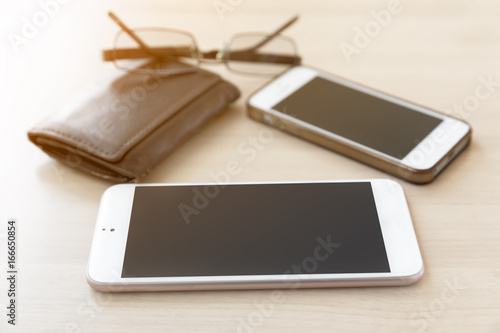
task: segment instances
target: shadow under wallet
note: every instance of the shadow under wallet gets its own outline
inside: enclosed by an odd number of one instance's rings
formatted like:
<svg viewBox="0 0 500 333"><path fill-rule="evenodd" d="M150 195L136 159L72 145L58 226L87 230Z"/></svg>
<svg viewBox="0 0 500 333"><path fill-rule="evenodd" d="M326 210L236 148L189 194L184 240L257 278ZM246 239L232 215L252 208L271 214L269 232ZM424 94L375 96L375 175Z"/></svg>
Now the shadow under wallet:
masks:
<svg viewBox="0 0 500 333"><path fill-rule="evenodd" d="M155 75L153 70L150 75L126 74L111 78L94 85L74 98L66 107L39 123L28 132L28 139L49 155L71 167L108 180L118 182L137 182L151 170L182 142L194 133L211 118L218 114L239 97L240 92L234 85L224 80L218 75L202 69L190 73L163 77Z"/></svg>

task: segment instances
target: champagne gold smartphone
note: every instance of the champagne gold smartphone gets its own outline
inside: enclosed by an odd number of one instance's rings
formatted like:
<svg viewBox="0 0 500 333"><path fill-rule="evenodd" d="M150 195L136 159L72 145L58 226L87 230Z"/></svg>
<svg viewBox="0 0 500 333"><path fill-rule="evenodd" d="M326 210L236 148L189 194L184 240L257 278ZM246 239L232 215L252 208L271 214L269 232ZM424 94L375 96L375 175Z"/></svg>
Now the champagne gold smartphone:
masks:
<svg viewBox="0 0 500 333"><path fill-rule="evenodd" d="M304 66L299 66L291 69L275 79L252 95L247 101L248 113L250 117L325 147L414 183L427 183L433 180L457 154L467 146L471 137L471 126L465 122L329 74Z"/></svg>
<svg viewBox="0 0 500 333"><path fill-rule="evenodd" d="M260 183L204 184L155 184L139 185L127 184L112 186L102 196L87 271L87 281L96 290L114 292L183 290L293 288L301 288L408 285L419 280L423 273L423 264L405 197L401 186L392 180L381 179L375 180Z"/></svg>

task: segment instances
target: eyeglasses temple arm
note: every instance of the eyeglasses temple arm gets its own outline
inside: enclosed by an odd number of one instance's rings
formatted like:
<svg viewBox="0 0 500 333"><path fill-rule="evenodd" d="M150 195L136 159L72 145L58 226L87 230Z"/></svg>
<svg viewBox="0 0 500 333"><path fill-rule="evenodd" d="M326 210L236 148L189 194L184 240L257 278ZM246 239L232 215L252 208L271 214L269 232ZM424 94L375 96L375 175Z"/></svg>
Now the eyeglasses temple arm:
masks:
<svg viewBox="0 0 500 333"><path fill-rule="evenodd" d="M296 15L289 20L273 32L265 37L262 41L258 42L256 45L249 47L244 50L241 50L241 52L253 52L270 41L298 20L299 16L300 15ZM216 50L212 50L214 51L202 52L202 54L204 59L216 59L217 55L220 52Z"/></svg>
<svg viewBox="0 0 500 333"><path fill-rule="evenodd" d="M257 49L270 41L287 28L298 20L299 16L296 15L269 35L268 35L261 41L252 47L236 52L241 54L248 53L252 53ZM109 11L108 15L133 39L137 42L142 50L149 55L158 56L158 52L150 48L130 29L113 13ZM108 50L103 51L103 60L108 61L112 61L117 59L136 58L140 58L144 56L138 50L130 49L122 49L119 55L115 53L119 50ZM214 51L202 52L202 59L216 59L219 51L215 50ZM300 57L294 57L299 62L300 64ZM177 54L177 56L182 56L181 54Z"/></svg>
<svg viewBox="0 0 500 333"><path fill-rule="evenodd" d="M291 64L300 64L300 56L294 56L265 53L259 53L244 51L235 51L231 53L231 60L234 61L261 62L268 63ZM151 55L139 48L124 48L120 49L104 50L102 54L104 61L112 61L122 59L143 59ZM173 57L192 57L189 47L161 47L157 48L150 48L155 54L164 58ZM216 52L203 53L203 59L215 59Z"/></svg>
<svg viewBox="0 0 500 333"><path fill-rule="evenodd" d="M108 12L108 16L120 26L132 39L138 43L141 48L142 49L152 55L155 55L153 51L128 27L112 12Z"/></svg>
<svg viewBox="0 0 500 333"><path fill-rule="evenodd" d="M294 56L278 54L260 53L238 52L234 52L236 53L231 53L231 61L255 62L262 63L277 64L296 65L300 65L301 61L301 56Z"/></svg>
<svg viewBox="0 0 500 333"><path fill-rule="evenodd" d="M160 57L164 58L169 57L190 57L192 56L190 47L153 47L146 51L140 48L125 48L102 50L103 61L111 61L123 59L137 59L148 58L152 54L156 57Z"/></svg>
<svg viewBox="0 0 500 333"><path fill-rule="evenodd" d="M255 50L264 45L270 41L275 37L294 23L298 20L299 16L297 14L283 25L277 29L272 33L266 36L263 40L252 47L248 49L250 50Z"/></svg>

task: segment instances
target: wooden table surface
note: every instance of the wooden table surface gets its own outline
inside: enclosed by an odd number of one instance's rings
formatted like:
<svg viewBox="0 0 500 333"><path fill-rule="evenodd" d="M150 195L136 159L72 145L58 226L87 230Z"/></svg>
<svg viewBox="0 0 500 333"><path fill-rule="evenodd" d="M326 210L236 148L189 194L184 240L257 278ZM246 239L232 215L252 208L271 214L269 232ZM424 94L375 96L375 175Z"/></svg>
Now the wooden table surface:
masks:
<svg viewBox="0 0 500 333"><path fill-rule="evenodd" d="M0 262L3 276L7 275L6 235L8 218L17 219L19 241L16 327L7 324L7 278L0 278L0 332L196 332L500 332L500 129L500 2L492 0L398 1L389 0L357 1L267 1L261 0L133 1L31 0L0 4L1 37L0 58L1 129ZM77 92L117 71L112 65L101 61L100 50L109 47L118 28L106 15L111 9L131 26L163 26L192 31L202 49L217 48L235 32L271 30L298 13L301 19L285 33L297 41L304 63L466 120L474 129L472 144L431 184L420 186L398 180L405 189L425 265L425 275L419 283L408 287L296 290L285 290L282 300L273 303L270 290L246 291L109 294L96 292L86 283L85 273L100 196L111 183L77 172L52 160L27 140L26 131L43 118L62 107ZM316 180L394 177L287 134L274 131L272 140L249 161L237 151L238 145L257 135L265 126L247 118L244 102L249 94L265 83L266 79L231 74L223 66L211 65L212 69L241 88L242 96L236 103L187 142L145 178L144 182L186 182L211 181L210 174L224 169L227 162L236 158L244 169L230 181ZM371 28L369 40L360 41L359 29ZM488 80L489 96L477 98L477 89L482 89Z"/></svg>

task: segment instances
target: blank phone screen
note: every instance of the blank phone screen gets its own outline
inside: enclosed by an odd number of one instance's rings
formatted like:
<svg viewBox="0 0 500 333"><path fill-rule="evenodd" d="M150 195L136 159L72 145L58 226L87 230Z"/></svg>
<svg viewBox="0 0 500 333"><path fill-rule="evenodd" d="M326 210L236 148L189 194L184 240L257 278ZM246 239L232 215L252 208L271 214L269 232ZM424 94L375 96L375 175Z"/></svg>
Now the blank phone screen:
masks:
<svg viewBox="0 0 500 333"><path fill-rule="evenodd" d="M416 146L423 139L443 121L440 119L359 91L319 77L316 77L273 107L273 109L282 112L327 131L391 156L398 159L402 159L412 151Z"/></svg>
<svg viewBox="0 0 500 333"><path fill-rule="evenodd" d="M260 275L390 272L386 251L370 181L349 183L293 183L271 184L237 184L198 186L137 186L135 190L122 272L124 278L139 277L227 276Z"/></svg>

